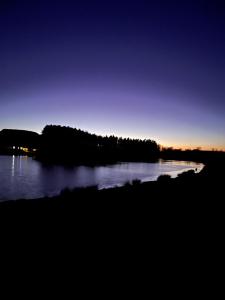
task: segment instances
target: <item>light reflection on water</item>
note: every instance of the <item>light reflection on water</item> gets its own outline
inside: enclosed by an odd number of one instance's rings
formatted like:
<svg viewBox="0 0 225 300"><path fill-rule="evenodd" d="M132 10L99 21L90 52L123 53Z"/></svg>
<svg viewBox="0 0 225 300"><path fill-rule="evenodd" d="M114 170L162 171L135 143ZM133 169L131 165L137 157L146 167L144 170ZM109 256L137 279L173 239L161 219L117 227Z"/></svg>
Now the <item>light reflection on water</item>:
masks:
<svg viewBox="0 0 225 300"><path fill-rule="evenodd" d="M101 188L123 185L125 182L137 179L144 181L156 180L160 174L169 174L173 177L177 176L177 174L187 170L194 169L201 170L204 165L192 162L176 161L166 161L160 160L156 163L119 163L111 165L91 167L85 166L72 167L54 166L45 166L29 157L25 156L16 156L0 156L0 200L15 199L23 198L27 199L56 195L64 188L83 187L97 185Z"/></svg>

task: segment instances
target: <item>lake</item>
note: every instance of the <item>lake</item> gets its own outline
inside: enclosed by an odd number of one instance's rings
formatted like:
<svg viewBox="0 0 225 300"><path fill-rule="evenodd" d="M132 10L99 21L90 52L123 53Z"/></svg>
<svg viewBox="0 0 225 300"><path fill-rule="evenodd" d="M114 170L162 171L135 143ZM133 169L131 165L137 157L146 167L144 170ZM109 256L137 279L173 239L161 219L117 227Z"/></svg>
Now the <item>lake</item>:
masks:
<svg viewBox="0 0 225 300"><path fill-rule="evenodd" d="M203 164L191 162L179 161L168 161L160 160L156 163L135 163L137 162L118 163L110 165L90 167L86 166L64 167L66 166L47 166L27 156L0 156L0 200L13 200L21 198L28 199L57 195L64 188L84 187L96 185L100 188L105 188L122 185L128 181L139 179L142 181L149 181L156 180L160 174L168 174L175 178L178 174L191 169L197 169L198 172L203 168Z"/></svg>

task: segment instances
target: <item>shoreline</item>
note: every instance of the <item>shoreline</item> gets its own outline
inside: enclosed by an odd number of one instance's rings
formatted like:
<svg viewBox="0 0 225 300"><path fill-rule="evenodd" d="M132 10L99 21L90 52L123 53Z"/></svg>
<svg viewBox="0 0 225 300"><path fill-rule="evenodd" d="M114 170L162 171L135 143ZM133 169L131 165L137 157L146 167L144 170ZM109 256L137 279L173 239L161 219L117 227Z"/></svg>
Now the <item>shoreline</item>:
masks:
<svg viewBox="0 0 225 300"><path fill-rule="evenodd" d="M94 194L94 196L98 196L102 194L106 194L106 196L111 196L110 194L119 193L131 193L138 190L141 192L152 192L151 190L160 189L161 187L176 184L179 182L180 184L185 183L185 179L192 180L196 179L200 176L202 176L202 173L207 166L203 166L199 173L192 169L186 170L180 173L175 177L170 176L172 175L166 174L160 175L156 180L146 181L142 181L138 179L133 180L122 185L110 187L98 188L98 186L80 187L72 189L66 188L61 190L59 194L52 196L43 197L28 199L23 199L5 200L0 202L0 207L6 205L10 206L14 204L35 204L33 205L43 204L42 201L47 201L63 200L70 199L74 197L83 197L90 196L90 192Z"/></svg>
<svg viewBox="0 0 225 300"><path fill-rule="evenodd" d="M160 159L156 162L152 162L147 161L139 162L129 162L121 161L114 164L97 165L87 166L91 168L100 167L105 167L113 165L121 165L130 163L135 165L135 163L140 164L155 164L153 163L162 164L166 164L170 165L171 163L176 165L177 162L184 163L185 166L180 165L181 169L174 170L168 171L161 171L161 174L153 176L148 177L146 173L146 177L140 178L136 177L136 178L124 180L123 182L119 183L108 183L108 185L103 182L99 182L99 184L96 184L96 190L104 190L122 188L126 185L132 185L132 182L139 182L139 184L149 183L157 181L158 177L163 176L169 176L173 179L178 177L181 173L192 171L197 174L204 168L204 164L197 163L188 161L184 161L170 160ZM89 185L87 186L80 186L74 187L72 186L63 188L54 193L36 196L31 198L27 195L26 198L19 197L21 198L12 198L10 197L0 200L0 204L9 201L33 201L41 199L52 199L56 198L60 196L64 190L70 190L71 192L77 189L85 189L92 188L94 185ZM55 167L58 165L52 165ZM65 164L64 167L68 167ZM79 166L73 166L78 168ZM190 163L190 166L187 165ZM21 155L17 156L21 157ZM80 165L83 166L85 165ZM172 168L173 170L173 165Z"/></svg>
<svg viewBox="0 0 225 300"><path fill-rule="evenodd" d="M196 173L192 170L180 174L175 178L171 178L167 175L163 175L156 181L140 182L140 180L134 180L133 184L128 183L121 187L117 187L97 190L97 187L79 188L72 190L65 189L58 195L50 197L43 197L36 199L7 200L0 203L0 210L4 211L4 208L14 209L25 209L37 208L39 207L45 210L48 206L48 209L60 209L73 210L75 205L84 205L80 202L85 199L86 199L91 206L99 201L102 202L109 200L109 203L116 202L112 205L125 205L124 203L128 201L135 201L136 204L139 205L137 201L144 201L148 199L151 203L158 199L163 201L170 200L174 201L175 199L179 201L188 198L191 202L194 198L198 201L209 198L213 200L221 199L221 195L223 195L225 161L225 153L213 153L206 159L202 158L201 161L204 165L200 172ZM119 198L122 202L118 203ZM97 202L92 200L97 199ZM91 200L94 203L90 204Z"/></svg>
<svg viewBox="0 0 225 300"><path fill-rule="evenodd" d="M205 224L216 224L221 220L224 186L224 176L223 171L225 167L225 159L219 164L214 164L208 163L198 174L191 170L180 174L178 177L174 178L164 175L160 176L157 181L145 182L141 183L137 180L133 180L132 184L128 183L121 187L98 190L96 187L82 188L72 190L64 189L58 196L41 198L30 200L13 200L0 202L0 219L6 224L17 224L20 229L20 224L26 226L48 227L68 230L79 233L85 236L88 233L92 232L94 236L99 232L104 232L104 237L108 235L108 230L117 231L119 236L123 239L122 227L126 236L126 230L131 230L131 234L135 232L138 235L145 235L152 231L155 232L168 230L169 235L171 230L178 230L182 236L184 228L193 228L194 233L197 225L201 227Z"/></svg>

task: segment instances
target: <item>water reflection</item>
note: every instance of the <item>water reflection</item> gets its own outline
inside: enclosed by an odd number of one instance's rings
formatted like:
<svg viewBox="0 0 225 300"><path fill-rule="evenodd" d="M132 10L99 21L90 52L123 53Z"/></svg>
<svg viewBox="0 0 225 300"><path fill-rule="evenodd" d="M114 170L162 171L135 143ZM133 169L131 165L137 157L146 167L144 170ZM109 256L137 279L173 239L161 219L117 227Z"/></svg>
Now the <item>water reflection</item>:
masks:
<svg viewBox="0 0 225 300"><path fill-rule="evenodd" d="M12 158L12 165L11 170L12 172L11 173L13 178L15 174L15 155L13 155Z"/></svg>
<svg viewBox="0 0 225 300"><path fill-rule="evenodd" d="M120 163L111 165L91 167L83 166L75 167L51 166L45 166L29 157L25 156L0 156L0 178L1 182L0 191L0 200L24 198L36 198L46 196L51 196L59 193L64 188L84 187L89 186L96 185L100 188L123 185L126 181L131 181L135 179L139 179L142 181L156 180L159 175L164 174L169 174L172 176L176 176L185 170L194 169L200 170L204 165L191 162L165 161L161 160L157 163Z"/></svg>

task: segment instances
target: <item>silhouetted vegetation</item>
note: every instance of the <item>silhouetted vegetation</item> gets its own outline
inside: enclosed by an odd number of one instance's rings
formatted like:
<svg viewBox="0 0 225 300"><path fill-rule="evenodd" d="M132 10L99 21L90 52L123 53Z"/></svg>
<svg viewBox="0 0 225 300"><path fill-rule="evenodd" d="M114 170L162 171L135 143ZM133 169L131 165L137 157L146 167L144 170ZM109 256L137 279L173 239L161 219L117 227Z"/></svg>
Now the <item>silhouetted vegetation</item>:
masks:
<svg viewBox="0 0 225 300"><path fill-rule="evenodd" d="M120 138L113 136L100 136L77 129L66 127L51 125L47 125L42 131L40 147L38 153L38 159L48 162L59 163L98 163L122 161L148 161L153 160L159 157L159 146L154 140L145 140L125 138Z"/></svg>
<svg viewBox="0 0 225 300"><path fill-rule="evenodd" d="M223 156L223 151L203 151L199 149L189 150L184 150L169 148L161 148L155 141L148 139L143 140L117 137L113 135L111 136L100 136L95 134L91 134L85 131L79 129L56 125L47 125L43 130L41 135L31 131L8 129L3 129L0 133L0 154L29 154L46 163L77 164L94 164L113 163L119 161L154 161L160 158L171 160L180 160L200 162L207 162Z"/></svg>
<svg viewBox="0 0 225 300"><path fill-rule="evenodd" d="M167 174L163 174L165 175L160 175L157 179L157 181L162 183L169 182L171 178L171 176Z"/></svg>

